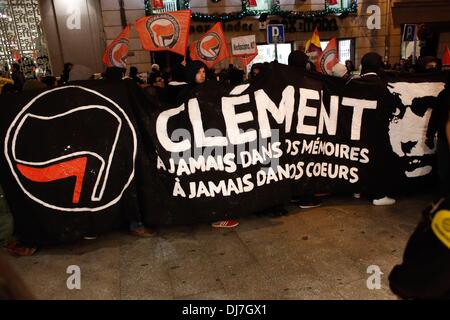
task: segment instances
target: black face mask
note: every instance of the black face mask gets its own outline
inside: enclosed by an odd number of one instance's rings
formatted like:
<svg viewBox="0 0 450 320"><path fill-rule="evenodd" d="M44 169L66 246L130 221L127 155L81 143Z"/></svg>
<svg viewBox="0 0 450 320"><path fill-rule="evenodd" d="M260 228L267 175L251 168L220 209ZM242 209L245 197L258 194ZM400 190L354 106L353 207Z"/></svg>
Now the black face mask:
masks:
<svg viewBox="0 0 450 320"><path fill-rule="evenodd" d="M440 71L436 68L428 68L430 69L426 69L425 72L430 73L436 72Z"/></svg>

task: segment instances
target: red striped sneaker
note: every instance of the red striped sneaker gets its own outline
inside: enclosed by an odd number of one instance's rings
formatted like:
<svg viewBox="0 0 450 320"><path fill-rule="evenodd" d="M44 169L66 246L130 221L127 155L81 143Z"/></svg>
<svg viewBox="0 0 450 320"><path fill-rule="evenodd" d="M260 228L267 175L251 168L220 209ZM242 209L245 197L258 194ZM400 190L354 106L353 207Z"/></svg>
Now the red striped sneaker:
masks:
<svg viewBox="0 0 450 320"><path fill-rule="evenodd" d="M233 228L239 225L239 222L236 220L222 220L224 221L219 221L212 223L212 227L217 228Z"/></svg>

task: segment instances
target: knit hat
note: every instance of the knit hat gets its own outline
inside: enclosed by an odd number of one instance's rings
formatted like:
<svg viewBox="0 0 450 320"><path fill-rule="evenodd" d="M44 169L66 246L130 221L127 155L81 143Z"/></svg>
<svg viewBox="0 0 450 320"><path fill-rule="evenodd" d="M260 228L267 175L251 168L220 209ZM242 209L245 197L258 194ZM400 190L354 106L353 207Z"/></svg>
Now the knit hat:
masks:
<svg viewBox="0 0 450 320"><path fill-rule="evenodd" d="M384 65L382 58L378 53L373 52L369 52L362 57L361 62L361 75L371 72L377 73L381 71L383 69Z"/></svg>
<svg viewBox="0 0 450 320"><path fill-rule="evenodd" d="M288 61L288 65L304 69L306 69L306 65L308 61L309 58L308 57L305 53L299 50L295 50L289 54Z"/></svg>

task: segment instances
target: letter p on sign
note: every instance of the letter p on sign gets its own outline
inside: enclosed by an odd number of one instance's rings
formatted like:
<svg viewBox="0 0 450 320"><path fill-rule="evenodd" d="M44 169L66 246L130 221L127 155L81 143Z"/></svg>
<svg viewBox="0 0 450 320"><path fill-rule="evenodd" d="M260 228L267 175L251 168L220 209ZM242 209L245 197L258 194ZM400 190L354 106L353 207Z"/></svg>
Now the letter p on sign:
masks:
<svg viewBox="0 0 450 320"><path fill-rule="evenodd" d="M282 24L269 24L267 27L267 40L268 44L279 43L283 43L285 42L285 38L284 25Z"/></svg>

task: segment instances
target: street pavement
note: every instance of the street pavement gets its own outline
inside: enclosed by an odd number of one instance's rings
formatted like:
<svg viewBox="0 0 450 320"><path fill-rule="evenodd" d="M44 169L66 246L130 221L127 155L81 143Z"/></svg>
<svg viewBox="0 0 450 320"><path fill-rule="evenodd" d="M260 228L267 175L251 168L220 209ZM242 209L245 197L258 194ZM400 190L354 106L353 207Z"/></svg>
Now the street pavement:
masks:
<svg viewBox="0 0 450 320"><path fill-rule="evenodd" d="M206 224L191 226L167 226L157 228L155 236L150 238L136 238L124 232L116 232L91 240L83 240L73 244L39 248L35 255L28 257L7 257L13 267L25 281L35 296L41 299L267 299L398 299L389 291L388 276L394 265L400 263L406 243L419 220L421 211L434 197L430 194L400 197L393 206L374 206L366 199L355 199L350 196L337 196L324 198L322 207L311 209L300 209L295 206L288 206L289 214L281 217L259 216L253 215L240 220L240 225L233 229L214 229ZM81 268L80 289L69 290L67 286L68 275L67 268L73 264ZM371 289L367 288L367 280L371 275L366 270L373 264L381 269L381 289Z"/></svg>

